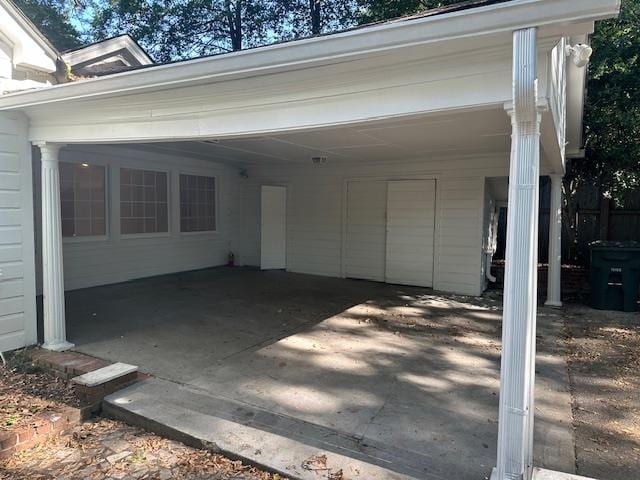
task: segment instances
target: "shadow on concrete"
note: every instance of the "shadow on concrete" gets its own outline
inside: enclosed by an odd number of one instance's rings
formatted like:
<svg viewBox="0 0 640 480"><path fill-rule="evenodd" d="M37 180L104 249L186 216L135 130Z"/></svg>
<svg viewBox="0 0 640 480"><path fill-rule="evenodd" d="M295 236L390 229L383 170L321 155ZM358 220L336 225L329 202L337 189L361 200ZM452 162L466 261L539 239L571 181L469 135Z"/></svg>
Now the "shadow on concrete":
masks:
<svg viewBox="0 0 640 480"><path fill-rule="evenodd" d="M80 351L102 358L132 363L157 377L188 386L193 393L214 398L217 411L207 413L280 433L286 424L291 436L310 444L365 453L388 468L423 478L484 479L495 462L499 384L501 299L497 294L476 298L439 294L431 290L374 283L241 268L217 268L67 292L68 337ZM537 465L567 471L575 467L564 355L559 341L558 314L542 312L539 331L537 423Z"/></svg>

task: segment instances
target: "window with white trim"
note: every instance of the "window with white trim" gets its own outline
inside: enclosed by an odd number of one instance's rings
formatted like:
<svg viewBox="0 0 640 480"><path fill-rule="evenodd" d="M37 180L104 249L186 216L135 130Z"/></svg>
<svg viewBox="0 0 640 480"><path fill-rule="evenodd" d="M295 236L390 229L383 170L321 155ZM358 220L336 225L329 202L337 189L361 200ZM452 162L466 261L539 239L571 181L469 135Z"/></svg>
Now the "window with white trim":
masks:
<svg viewBox="0 0 640 480"><path fill-rule="evenodd" d="M193 232L216 231L216 181L215 177L180 174L180 228L181 232Z"/></svg>
<svg viewBox="0 0 640 480"><path fill-rule="evenodd" d="M122 168L120 168L120 206L121 234L159 233L168 232L168 191L167 172Z"/></svg>
<svg viewBox="0 0 640 480"><path fill-rule="evenodd" d="M104 166L85 163L76 163L60 162L59 166L61 198L61 213L62 237L101 236L106 234L106 170Z"/></svg>

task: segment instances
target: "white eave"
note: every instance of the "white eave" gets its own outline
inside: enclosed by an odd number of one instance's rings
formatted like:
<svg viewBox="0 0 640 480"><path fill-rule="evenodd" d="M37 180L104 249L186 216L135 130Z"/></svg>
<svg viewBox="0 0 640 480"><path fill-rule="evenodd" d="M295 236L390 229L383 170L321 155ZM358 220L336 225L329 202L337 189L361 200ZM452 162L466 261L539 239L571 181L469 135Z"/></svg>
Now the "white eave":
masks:
<svg viewBox="0 0 640 480"><path fill-rule="evenodd" d="M479 37L506 35L517 29L538 26L541 36L583 34L586 24L618 15L621 0L582 0L577 4L575 0L514 0L506 2L432 16L413 18L374 25L325 36L278 44L228 54L148 67L89 80L53 86L37 91L7 95L0 99L0 110L15 109L54 102L76 100L84 98L109 96L145 90L169 88L173 86L220 81L307 68L315 66L345 62L358 58L391 53L400 48L429 46L433 55L446 53L445 42L454 42L458 51L467 39L475 39L468 48L472 49Z"/></svg>
<svg viewBox="0 0 640 480"><path fill-rule="evenodd" d="M126 59L129 66L137 66L150 65L154 63L153 61L141 47L127 34L108 39L63 53L62 57L64 61L73 67L79 65L92 64L102 60L113 56L120 55Z"/></svg>
<svg viewBox="0 0 640 480"><path fill-rule="evenodd" d="M0 21L2 25L2 31L11 41L13 49L13 61L15 66L34 69L48 73L56 72L56 61L59 56L58 52L54 47L22 12L10 0L0 0Z"/></svg>

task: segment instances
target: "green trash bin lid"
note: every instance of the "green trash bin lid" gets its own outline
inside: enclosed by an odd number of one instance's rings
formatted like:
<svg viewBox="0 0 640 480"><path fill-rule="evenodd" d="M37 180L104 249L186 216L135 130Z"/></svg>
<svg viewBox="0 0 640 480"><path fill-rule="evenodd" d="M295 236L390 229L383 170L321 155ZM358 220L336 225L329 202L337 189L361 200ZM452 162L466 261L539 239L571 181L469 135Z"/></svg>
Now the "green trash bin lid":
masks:
<svg viewBox="0 0 640 480"><path fill-rule="evenodd" d="M636 241L594 241L589 244L589 247L593 250L610 250L614 249L617 250L640 251L640 242Z"/></svg>

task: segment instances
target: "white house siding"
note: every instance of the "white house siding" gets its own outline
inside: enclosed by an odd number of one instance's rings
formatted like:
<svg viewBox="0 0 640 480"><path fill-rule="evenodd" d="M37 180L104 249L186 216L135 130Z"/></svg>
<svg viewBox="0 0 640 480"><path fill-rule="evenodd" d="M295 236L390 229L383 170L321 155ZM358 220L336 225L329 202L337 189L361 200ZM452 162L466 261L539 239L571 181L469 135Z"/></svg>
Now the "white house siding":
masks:
<svg viewBox="0 0 640 480"><path fill-rule="evenodd" d="M60 160L100 164L107 165L107 200L108 232L105 238L65 238L63 244L65 289L69 290L124 281L151 276L226 264L229 251L233 248L232 239L237 236L236 223L239 202L238 189L239 176L237 168L199 159L147 152L121 147L97 146L74 146L60 150ZM119 202L119 167L167 171L169 175L169 234L151 234L127 237L120 235ZM217 231L180 234L179 229L179 173L213 176L217 176ZM38 290L40 293L41 275L40 246L37 249ZM39 186L39 162L36 158L34 162L35 182ZM36 188L36 207L40 207L39 188ZM39 221L36 236L40 244Z"/></svg>
<svg viewBox="0 0 640 480"><path fill-rule="evenodd" d="M436 289L472 295L479 295L483 289L482 278L482 223L484 199L484 177L474 178L443 178L438 183L437 231L436 229L437 244L435 264Z"/></svg>
<svg viewBox="0 0 640 480"><path fill-rule="evenodd" d="M379 181L405 179L428 178L436 180L436 235L434 273L434 289L478 296L482 290L481 271L485 176L505 176L508 172L508 158L488 156L386 163L382 164L354 164L294 165L269 165L248 168L249 178L242 180L243 238L237 243L240 262L246 265L259 265L259 189L262 184L286 184L289 190L287 229L287 270L294 272L341 277L345 275L343 257L346 240L345 228L347 211L345 199L349 181L360 180Z"/></svg>
<svg viewBox="0 0 640 480"><path fill-rule="evenodd" d="M31 160L29 144L26 139L26 120L20 114L0 113L0 269L2 273L0 280L0 352L36 343L34 260Z"/></svg>

